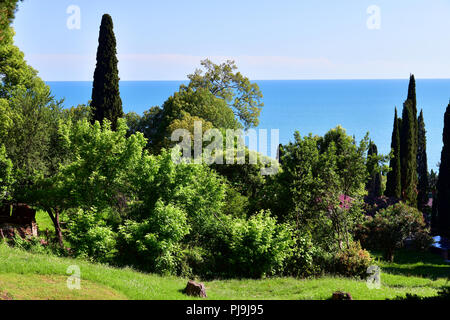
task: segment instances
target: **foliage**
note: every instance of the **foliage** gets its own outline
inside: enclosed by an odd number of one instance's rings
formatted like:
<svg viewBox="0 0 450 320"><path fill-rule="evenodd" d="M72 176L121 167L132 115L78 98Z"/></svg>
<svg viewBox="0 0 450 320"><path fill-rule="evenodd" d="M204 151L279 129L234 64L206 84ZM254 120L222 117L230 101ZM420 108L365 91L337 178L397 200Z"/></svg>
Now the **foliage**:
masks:
<svg viewBox="0 0 450 320"><path fill-rule="evenodd" d="M368 217L362 226L359 238L364 247L382 249L384 253L384 258L388 261L393 261L395 250L402 247L406 239L410 237L415 239L416 235L421 237L423 232L426 232L424 219L422 213L416 209L403 203L400 203L381 210L373 217Z"/></svg>
<svg viewBox="0 0 450 320"><path fill-rule="evenodd" d="M150 150L152 154L153 153L158 153L160 148L161 144L162 137L160 137L160 126L162 119L163 112L160 107L155 106L144 112L142 116L140 116L133 112L127 113L125 116L126 121L129 128L128 133L130 135L139 132L143 133L145 138L147 139L147 144L146 148Z"/></svg>
<svg viewBox="0 0 450 320"><path fill-rule="evenodd" d="M96 261L103 262L112 262L116 254L116 234L107 226L100 213L96 212L95 210L89 211L79 209L70 213L68 225L69 232L67 237L73 247L71 248L76 256L87 257Z"/></svg>
<svg viewBox="0 0 450 320"><path fill-rule="evenodd" d="M319 261L321 252L320 249L314 246L311 236L306 234L304 235L298 235L294 236L291 254L286 261L283 270L283 275L293 276L298 278L312 276L320 274L326 267L324 261Z"/></svg>
<svg viewBox="0 0 450 320"><path fill-rule="evenodd" d="M5 147L2 145L0 145L0 203L5 200L9 200L10 196L10 188L14 181L12 170L13 166L12 162L7 156Z"/></svg>
<svg viewBox="0 0 450 320"><path fill-rule="evenodd" d="M335 272L338 274L349 277L355 277L365 278L367 275L367 270L373 262L373 260L369 252L361 248L360 242L352 242L350 246L344 250L337 253L334 263Z"/></svg>
<svg viewBox="0 0 450 320"><path fill-rule="evenodd" d="M400 147L400 129L399 120L397 116L397 108L395 108L395 113L391 144L392 153L390 161L390 170L387 175L387 178L385 194L388 197L401 198L401 170Z"/></svg>
<svg viewBox="0 0 450 320"><path fill-rule="evenodd" d="M222 214L227 187L225 181L213 171L203 164L173 163L170 150L163 150L159 156L145 156L140 165L133 176L136 196L140 200L130 207L130 216L137 221L144 218L154 209L157 202L161 201L166 204L171 204L187 213L188 224L192 227L191 241L208 241L209 232L214 233L216 222Z"/></svg>
<svg viewBox="0 0 450 320"><path fill-rule="evenodd" d="M406 100L403 107L401 137L400 153L401 163L401 171L402 199L412 206L417 206L417 151L416 120L414 116L413 104L413 100Z"/></svg>
<svg viewBox="0 0 450 320"><path fill-rule="evenodd" d="M361 211L366 181L368 176L365 155L368 145L367 137L357 146L353 139L345 134L345 130L339 127L328 132L323 138L319 137L307 136L302 139L298 133L295 134L295 142L283 147L281 161L283 165L283 171L278 175L275 187L278 191L272 196L273 202L279 204L272 211L285 214L279 217L281 221L287 221L297 230L313 234L315 244L329 251L339 250L350 243L353 227L362 215Z"/></svg>
<svg viewBox="0 0 450 320"><path fill-rule="evenodd" d="M104 14L102 18L99 35L99 43L97 51L97 62L94 75L91 106L93 110L92 122L99 121L101 124L105 118L109 120L114 131L117 126L117 120L123 116L122 103L119 90L119 78L117 65L118 61L116 55L116 41L113 29L113 22L110 15Z"/></svg>
<svg viewBox="0 0 450 320"><path fill-rule="evenodd" d="M202 67L206 69L204 74L202 70L198 69L192 74L188 75L190 82L187 88L198 90L202 88L210 91L213 95L226 101L229 106L233 109L234 113L241 121L246 129L257 126L259 122L258 118L264 103L261 102L262 95L257 84L250 82L248 78L243 76L240 72L234 72L238 68L233 61L228 61L219 65L215 64L208 59L201 61Z"/></svg>
<svg viewBox="0 0 450 320"><path fill-rule="evenodd" d="M285 260L290 256L293 243L290 228L286 225L278 225L276 219L270 216L270 212L261 211L247 220L240 218L223 217L222 226L216 239L212 241L214 244L213 250L215 257L215 265L214 271L228 277L242 277L259 278L263 276L269 276L281 271Z"/></svg>
<svg viewBox="0 0 450 320"><path fill-rule="evenodd" d="M154 209L146 219L139 222L127 220L124 225L119 227L119 242L120 254L126 263L133 262L144 270L167 274L175 274L182 260L179 255L181 251L180 242L190 231L190 227L187 223L187 213L171 204L165 205L160 199L156 204Z"/></svg>
<svg viewBox="0 0 450 320"><path fill-rule="evenodd" d="M58 149L55 143L61 111L60 102L56 102L50 94L50 89L37 75L37 71L28 65L24 59L24 54L13 43L13 32L11 28L0 48L0 79L0 144L4 145L7 153L13 164L16 183L12 191L16 201L20 200L23 189L32 184L36 177L42 175L47 176L52 174L63 156L57 153Z"/></svg>
<svg viewBox="0 0 450 320"><path fill-rule="evenodd" d="M426 135L425 124L423 115L423 111L421 110L418 120L418 138L417 161L418 183L418 206L419 210L423 210L425 206L428 202L428 193L429 189L428 180L428 168L427 164L426 141Z"/></svg>
<svg viewBox="0 0 450 320"><path fill-rule="evenodd" d="M370 140L367 156L367 168L369 175L369 179L367 183L366 188L369 192L369 196L373 196L377 197L381 196L382 192L382 180L381 169L379 165L377 146Z"/></svg>
<svg viewBox="0 0 450 320"><path fill-rule="evenodd" d="M88 210L93 207L100 210L110 207L121 208L121 198L128 195L132 189L130 183L129 174L139 167L145 141L141 133L126 138L127 129L123 119L119 119L116 132L111 129L109 121L105 120L102 127L97 121L93 126L86 120L74 123L70 121L61 125L59 133L65 149L70 151L67 158L67 164L63 165L55 176L40 181L35 191L38 199L37 204L45 208L51 205L60 209L80 208ZM47 198L49 203L42 201Z"/></svg>
<svg viewBox="0 0 450 320"><path fill-rule="evenodd" d="M17 9L18 1L20 0L3 0L0 4L0 45L3 45L3 42L5 38L5 34L3 33L7 33L9 29L9 26L14 19L15 13Z"/></svg>
<svg viewBox="0 0 450 320"><path fill-rule="evenodd" d="M444 115L443 144L443 148L442 148L437 187L437 200L435 203L437 211L437 230L443 235L450 236L450 162L450 102Z"/></svg>
<svg viewBox="0 0 450 320"><path fill-rule="evenodd" d="M164 147L167 148L172 146L171 138L172 132L176 129L185 129L193 133L193 125L194 121L201 121L203 125L203 132L210 128L224 128L235 129L240 128L240 123L236 120L232 110L223 99L215 96L206 89L202 88L195 89L181 85L179 91L175 93L165 101L161 109L155 107L149 110L139 122L137 122L136 128L143 131L151 143L151 150L158 152Z"/></svg>

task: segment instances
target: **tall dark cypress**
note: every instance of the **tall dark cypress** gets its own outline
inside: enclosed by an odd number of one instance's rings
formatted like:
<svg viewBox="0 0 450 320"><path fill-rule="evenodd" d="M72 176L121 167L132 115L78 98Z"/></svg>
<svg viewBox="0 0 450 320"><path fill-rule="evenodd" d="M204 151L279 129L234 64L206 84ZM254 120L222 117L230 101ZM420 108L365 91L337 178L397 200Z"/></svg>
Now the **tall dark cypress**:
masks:
<svg viewBox="0 0 450 320"><path fill-rule="evenodd" d="M416 89L416 85L415 78L413 74L411 74L408 88L408 93L407 100L411 100L412 102L413 117L414 116L416 120L417 118L417 108Z"/></svg>
<svg viewBox="0 0 450 320"><path fill-rule="evenodd" d="M395 107L395 112L393 129L391 141L391 148L393 153L393 157L390 161L390 172L388 172L386 186L385 195L389 197L401 198L401 173L400 150L400 123L399 119L397 115L397 110Z"/></svg>
<svg viewBox="0 0 450 320"><path fill-rule="evenodd" d="M408 89L408 95L407 100L410 100L412 103L412 110L416 135L416 146L419 147L418 139L419 135L418 128L417 107L416 88L416 83L415 78L413 74L410 74L410 79Z"/></svg>
<svg viewBox="0 0 450 320"><path fill-rule="evenodd" d="M444 115L443 143L437 187L437 228L440 234L443 235L450 236L450 102Z"/></svg>
<svg viewBox="0 0 450 320"><path fill-rule="evenodd" d="M428 176L427 157L426 148L426 133L424 119L423 115L423 111L421 110L418 120L418 136L417 159L418 185L418 207L421 211L428 202L428 193L429 189Z"/></svg>
<svg viewBox="0 0 450 320"><path fill-rule="evenodd" d="M113 22L110 15L104 14L102 18L99 35L99 43L97 53L97 62L94 76L91 106L93 110L93 122L98 121L102 122L106 118L110 120L112 128L116 130L118 118L123 117L122 101L120 97L119 87L118 62L116 55L116 41L113 29Z"/></svg>
<svg viewBox="0 0 450 320"><path fill-rule="evenodd" d="M413 115L413 102L410 100L406 100L403 107L402 120L402 125L400 137L400 145L401 173L402 199L412 206L417 206L417 147L416 140L417 142L416 128L415 124L416 120Z"/></svg>
<svg viewBox="0 0 450 320"><path fill-rule="evenodd" d="M371 141L370 142L368 150L368 154L367 169L369 173L369 179L367 183L366 188L370 196L377 197L381 196L381 174L378 162L378 152L376 144Z"/></svg>

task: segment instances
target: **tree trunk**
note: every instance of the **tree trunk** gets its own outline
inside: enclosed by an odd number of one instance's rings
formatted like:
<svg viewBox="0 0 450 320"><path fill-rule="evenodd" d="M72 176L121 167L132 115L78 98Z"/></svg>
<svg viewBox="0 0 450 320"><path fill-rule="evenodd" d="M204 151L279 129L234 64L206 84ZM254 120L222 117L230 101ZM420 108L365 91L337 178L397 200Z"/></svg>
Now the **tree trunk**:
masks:
<svg viewBox="0 0 450 320"><path fill-rule="evenodd" d="M385 260L389 262L393 262L394 260L394 250L392 249L386 249L384 256Z"/></svg>
<svg viewBox="0 0 450 320"><path fill-rule="evenodd" d="M62 233L60 223L59 214L59 210L55 209L55 211L54 215L51 209L47 209L47 211L54 225L56 236L59 244L61 248L64 248L63 241Z"/></svg>

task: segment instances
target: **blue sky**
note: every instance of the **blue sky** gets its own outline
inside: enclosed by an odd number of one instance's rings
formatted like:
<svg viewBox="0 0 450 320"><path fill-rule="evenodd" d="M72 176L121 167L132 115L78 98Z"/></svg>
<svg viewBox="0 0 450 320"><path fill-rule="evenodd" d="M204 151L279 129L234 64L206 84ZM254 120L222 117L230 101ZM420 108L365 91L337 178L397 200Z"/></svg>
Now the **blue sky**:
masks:
<svg viewBox="0 0 450 320"><path fill-rule="evenodd" d="M99 25L103 13L110 13L113 19L117 41L120 76L122 80L182 80L198 66L201 59L209 58L216 62L234 59L242 73L255 80L268 79L370 79L407 78L411 71L418 78L450 78L450 1L446 0L378 0L347 0L343 1L327 0L244 0L236 1L194 0L188 1L116 0L26 0L20 4L14 26L16 33L15 42L25 54L27 61L40 72L40 76L45 80L91 80L94 69ZM80 29L68 29L66 23L71 14L66 13L70 4L80 7ZM376 5L380 10L380 29L368 29L367 20L372 16L366 12L370 5Z"/></svg>

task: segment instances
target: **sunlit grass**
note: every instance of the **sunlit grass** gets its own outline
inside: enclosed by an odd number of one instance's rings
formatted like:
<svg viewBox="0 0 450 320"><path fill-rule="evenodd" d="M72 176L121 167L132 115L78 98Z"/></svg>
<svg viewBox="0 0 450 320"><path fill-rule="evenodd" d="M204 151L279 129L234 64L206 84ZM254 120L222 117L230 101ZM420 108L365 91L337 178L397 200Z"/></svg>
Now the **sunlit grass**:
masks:
<svg viewBox="0 0 450 320"><path fill-rule="evenodd" d="M15 299L96 299L100 296L92 293L98 289L102 299L144 299L157 300L190 299L180 292L185 286L188 279L176 277L165 277L137 272L129 268L120 269L98 264L93 264L85 261L31 253L0 245L0 292L5 291ZM432 255L428 257L432 262L418 262L403 260L403 265L397 262L390 264L379 261L378 263L382 268L380 289L369 289L364 280L360 280L327 276L315 279L276 278L259 280L227 280L205 281L208 299L290 300L295 299L329 299L333 291L340 290L350 292L354 299L383 299L404 296L408 293L423 296L434 296L447 281L446 276L450 275L450 266L440 261L438 257ZM82 289L77 292L68 292L65 288L68 275L66 271L70 265L78 265L81 271ZM423 264L438 271L430 276L406 275L411 272L408 267ZM406 252L400 254L398 259L405 255L412 259L414 254ZM395 268L397 274L386 272L390 268Z"/></svg>

